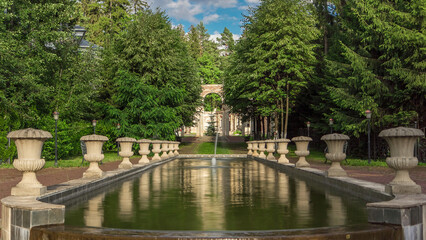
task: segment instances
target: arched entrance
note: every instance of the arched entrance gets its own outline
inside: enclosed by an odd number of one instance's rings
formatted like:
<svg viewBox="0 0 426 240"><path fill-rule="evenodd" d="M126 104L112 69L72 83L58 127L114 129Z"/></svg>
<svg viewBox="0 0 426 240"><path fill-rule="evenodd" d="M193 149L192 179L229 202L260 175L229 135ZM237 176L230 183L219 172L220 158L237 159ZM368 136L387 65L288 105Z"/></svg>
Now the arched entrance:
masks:
<svg viewBox="0 0 426 240"><path fill-rule="evenodd" d="M207 132L208 128L212 121L214 122L215 130L222 136L227 136L232 135L236 132L241 132L243 136L246 132L248 133L249 124L243 124L240 117L238 115L230 113L229 107L224 104L223 85L221 84L206 84L202 86L202 91L201 96L203 100L203 106L200 107L194 124L196 126L191 128L191 133L194 133L198 137L204 136Z"/></svg>

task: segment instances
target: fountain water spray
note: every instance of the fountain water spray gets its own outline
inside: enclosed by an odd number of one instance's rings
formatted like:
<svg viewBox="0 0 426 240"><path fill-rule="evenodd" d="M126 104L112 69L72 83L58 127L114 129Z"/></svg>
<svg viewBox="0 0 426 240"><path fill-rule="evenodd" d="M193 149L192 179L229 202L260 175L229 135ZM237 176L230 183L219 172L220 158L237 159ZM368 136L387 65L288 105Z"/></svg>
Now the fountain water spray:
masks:
<svg viewBox="0 0 426 240"><path fill-rule="evenodd" d="M215 166L216 164L216 153L217 149L218 135L218 131L216 134L215 142L214 155L212 159L212 165Z"/></svg>

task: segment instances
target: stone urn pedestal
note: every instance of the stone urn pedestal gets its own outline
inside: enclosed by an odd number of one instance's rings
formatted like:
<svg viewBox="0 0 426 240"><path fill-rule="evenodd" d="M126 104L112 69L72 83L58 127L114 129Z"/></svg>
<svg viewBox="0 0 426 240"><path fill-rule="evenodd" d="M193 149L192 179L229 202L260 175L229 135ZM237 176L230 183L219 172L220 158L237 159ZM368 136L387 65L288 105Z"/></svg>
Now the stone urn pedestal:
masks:
<svg viewBox="0 0 426 240"><path fill-rule="evenodd" d="M308 150L308 145L311 140L312 142L312 138L304 136L298 136L300 137L295 137L290 140L296 143L296 149L295 153L299 158L299 160L297 161L295 166L298 168L305 167L309 167L310 165L306 160L306 156L308 156L310 152Z"/></svg>
<svg viewBox="0 0 426 240"><path fill-rule="evenodd" d="M258 154L259 146L259 141L252 141L252 151L253 149L252 157L259 157L259 152Z"/></svg>
<svg viewBox="0 0 426 240"><path fill-rule="evenodd" d="M161 146L161 150L162 154L161 156L161 160L164 160L168 158L169 157L167 151L168 153L168 142L166 141L162 141Z"/></svg>
<svg viewBox="0 0 426 240"><path fill-rule="evenodd" d="M267 158L267 160L276 161L276 160L273 154L275 151L275 141L273 140L266 140L265 143L266 141L266 146L267 146L266 150L268 153L266 160Z"/></svg>
<svg viewBox="0 0 426 240"><path fill-rule="evenodd" d="M174 149L174 142L168 142L168 152L169 150L168 155L170 157L174 157L174 151L173 153Z"/></svg>
<svg viewBox="0 0 426 240"><path fill-rule="evenodd" d="M346 135L340 134L333 133L335 134L328 134L321 137L321 140L325 141L327 145L328 151L328 153L326 153L325 157L332 162L332 164L330 168L326 171L326 175L329 177L345 177L348 175L347 174L341 166L340 163L342 161L346 158L346 154L343 151L344 145L349 139L350 138Z"/></svg>
<svg viewBox="0 0 426 240"><path fill-rule="evenodd" d="M13 161L13 166L24 174L21 181L16 186L11 188L11 195L16 196L39 196L46 193L47 189L37 179L36 172L42 169L45 164L45 160L41 158L41 154L43 145L46 140L53 137L50 133L46 131L29 128L11 132L6 136L14 141L17 149L18 158Z"/></svg>
<svg viewBox="0 0 426 240"><path fill-rule="evenodd" d="M89 162L90 162L89 168L83 173L83 178L99 178L103 177L105 173L99 168L99 162L104 159L104 155L102 153L102 147L104 143L105 142L109 139L105 136L93 134L94 135L87 135L80 138L81 141L85 142L87 150L87 154L84 155L84 159L85 159Z"/></svg>
<svg viewBox="0 0 426 240"><path fill-rule="evenodd" d="M161 156L160 158L159 154L161 151L161 147L160 149L162 141L157 140L153 140L152 143L153 147L152 151L154 154L153 158L152 156L152 161L159 161L161 160Z"/></svg>
<svg viewBox="0 0 426 240"><path fill-rule="evenodd" d="M264 159L268 158L267 157L265 154L266 149L266 145L265 141L260 141L258 142L259 146L259 156L257 157Z"/></svg>
<svg viewBox="0 0 426 240"><path fill-rule="evenodd" d="M249 141L247 143L248 146L247 147L248 152L247 154L248 158L250 155L251 157L253 153L252 148L252 143L253 142Z"/></svg>
<svg viewBox="0 0 426 240"><path fill-rule="evenodd" d="M289 152L287 148L288 144L291 141L288 139L277 139L276 142L278 143L278 147L277 151L280 155L279 159L278 160L279 163L288 164L289 162L290 161L286 158L286 154Z"/></svg>
<svg viewBox="0 0 426 240"><path fill-rule="evenodd" d="M410 178L408 170L418 165L418 159L414 155L414 146L417 138L424 137L424 133L419 129L400 127L389 129L380 132L379 136L385 139L389 146L390 150L390 157L386 158L386 162L388 166L396 171L395 177L389 184L385 186L385 191L393 195L404 194L414 194L421 193L421 186L418 185Z"/></svg>
<svg viewBox="0 0 426 240"><path fill-rule="evenodd" d="M178 156L179 154L178 149L179 151L179 148L180 142L175 142L174 145L174 156Z"/></svg>
<svg viewBox="0 0 426 240"><path fill-rule="evenodd" d="M139 143L140 148L139 153L141 155L141 159L137 162L140 164L148 164L150 162L147 156L150 152L149 148L151 141L152 140L145 139L141 139L136 142Z"/></svg>
<svg viewBox="0 0 426 240"><path fill-rule="evenodd" d="M132 164L129 158L134 155L134 152L132 150L133 143L137 142L136 141L136 139L127 137L122 137L124 138L119 138L115 141L119 143L121 150L119 153L120 156L124 158L118 167L118 168L123 169L131 169L133 165Z"/></svg>

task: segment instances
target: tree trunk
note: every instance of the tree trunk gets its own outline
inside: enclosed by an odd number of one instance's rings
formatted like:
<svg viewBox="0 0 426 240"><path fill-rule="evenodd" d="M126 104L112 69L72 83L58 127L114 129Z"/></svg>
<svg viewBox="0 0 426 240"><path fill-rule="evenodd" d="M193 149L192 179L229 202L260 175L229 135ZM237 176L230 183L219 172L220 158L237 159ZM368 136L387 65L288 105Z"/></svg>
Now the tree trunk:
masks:
<svg viewBox="0 0 426 240"><path fill-rule="evenodd" d="M284 138L285 138L284 135L284 131L283 133L284 129L284 105L282 97L280 100L281 102L281 107L280 105L281 109L281 136L279 137Z"/></svg>
<svg viewBox="0 0 426 240"><path fill-rule="evenodd" d="M260 120L260 126L261 130L260 128L260 135L261 133L260 139L263 139L263 125L264 125L262 116L259 116Z"/></svg>
<svg viewBox="0 0 426 240"><path fill-rule="evenodd" d="M284 138L287 138L288 119L289 109L289 85L287 82L286 89L286 108L285 119L284 134Z"/></svg>

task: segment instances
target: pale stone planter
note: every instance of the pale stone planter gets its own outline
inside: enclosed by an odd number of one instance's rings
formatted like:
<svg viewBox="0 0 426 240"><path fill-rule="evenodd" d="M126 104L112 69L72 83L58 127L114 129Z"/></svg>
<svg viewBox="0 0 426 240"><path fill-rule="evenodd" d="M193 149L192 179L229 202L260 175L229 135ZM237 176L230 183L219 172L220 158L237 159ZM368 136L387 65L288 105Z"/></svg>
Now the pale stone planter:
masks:
<svg viewBox="0 0 426 240"><path fill-rule="evenodd" d="M259 146L259 142L257 141L252 141L252 148L253 152L252 156L255 157L259 157L259 152L258 154Z"/></svg>
<svg viewBox="0 0 426 240"><path fill-rule="evenodd" d="M87 150L87 154L84 155L84 159L85 159L89 162L90 162L89 168L83 173L83 178L99 178L103 177L105 173L99 168L99 162L103 160L104 159L104 155L102 153L102 147L104 143L105 142L109 139L105 136L93 134L94 135L87 135L80 138L80 140L85 142Z"/></svg>
<svg viewBox="0 0 426 240"><path fill-rule="evenodd" d="M268 160L274 161L276 160L273 154L275 151L275 141L273 140L267 140L265 141L267 146L267 147L266 151L268 152L267 159Z"/></svg>
<svg viewBox="0 0 426 240"><path fill-rule="evenodd" d="M328 134L321 137L321 140L325 141L327 145L328 151L328 153L326 153L325 157L332 162L332 164L330 168L326 171L326 175L330 177L343 177L347 176L347 174L341 166L340 163L342 161L346 158L346 154L343 151L344 145L349 139L350 138L346 135L340 134Z"/></svg>
<svg viewBox="0 0 426 240"><path fill-rule="evenodd" d="M167 151L168 153L168 142L166 141L162 141L161 148L162 153L161 158L163 160L168 158L169 157Z"/></svg>
<svg viewBox="0 0 426 240"><path fill-rule="evenodd" d="M169 150L168 155L170 157L174 157L174 152L173 154L174 148L174 142L168 142L168 152Z"/></svg>
<svg viewBox="0 0 426 240"><path fill-rule="evenodd" d="M421 186L418 185L410 178L408 170L418 165L418 159L414 155L414 146L417 138L424 137L424 133L419 129L400 127L384 130L380 132L379 136L385 139L389 146L391 157L386 158L386 162L390 168L393 168L396 172L395 178L385 187L385 191L391 194L412 194L421 193Z"/></svg>
<svg viewBox="0 0 426 240"><path fill-rule="evenodd" d="M150 162L147 156L150 152L149 148L151 141L152 140L145 139L141 139L136 142L139 143L140 148L139 153L141 155L141 159L137 162L140 164L148 164Z"/></svg>
<svg viewBox="0 0 426 240"><path fill-rule="evenodd" d="M265 144L266 144L265 141L260 141L258 142L259 146L259 156L257 157L264 159L268 158L267 157L265 154L266 149Z"/></svg>
<svg viewBox="0 0 426 240"><path fill-rule="evenodd" d="M120 156L124 158L118 167L118 168L123 169L131 169L132 167L132 163L131 163L129 158L134 155L134 152L132 150L133 143L137 142L136 141L136 139L127 137L122 137L124 138L119 138L115 141L119 143L121 150L119 153Z"/></svg>
<svg viewBox="0 0 426 240"><path fill-rule="evenodd" d="M153 147L152 151L154 154L153 158L152 156L152 161L157 161L161 160L161 156L160 158L159 153L161 152L161 148L160 148L162 141L157 140L153 140L152 143Z"/></svg>
<svg viewBox="0 0 426 240"><path fill-rule="evenodd" d="M53 137L49 132L36 129L28 128L11 132L6 136L14 141L17 149L18 158L13 161L13 166L20 171L24 173L22 179L14 188L12 186L11 195L16 196L39 196L46 193L47 189L37 179L36 172L42 169L45 164L45 160L41 158L41 154L43 145L46 140Z"/></svg>
<svg viewBox="0 0 426 240"><path fill-rule="evenodd" d="M180 142L175 142L174 146L175 144L174 152L174 156L178 156L179 154L178 149L179 151L179 148Z"/></svg>
<svg viewBox="0 0 426 240"><path fill-rule="evenodd" d="M278 144L278 148L277 152L281 155L280 156L277 162L285 164L289 163L289 161L286 157L286 154L289 152L287 148L288 144L291 141L288 139L277 139L276 141Z"/></svg>
<svg viewBox="0 0 426 240"><path fill-rule="evenodd" d="M253 146L253 145L252 141L248 141L247 143L248 147L247 146L248 151L247 156L252 156L253 154L253 150L252 152Z"/></svg>
<svg viewBox="0 0 426 240"><path fill-rule="evenodd" d="M290 140L294 142L295 142L297 151L296 149L295 153L299 158L299 160L297 161L295 166L299 168L304 167L309 167L310 165L306 160L306 156L308 156L310 152L308 150L308 145L311 140L312 142L312 138L304 136L298 136L300 137L295 137Z"/></svg>

